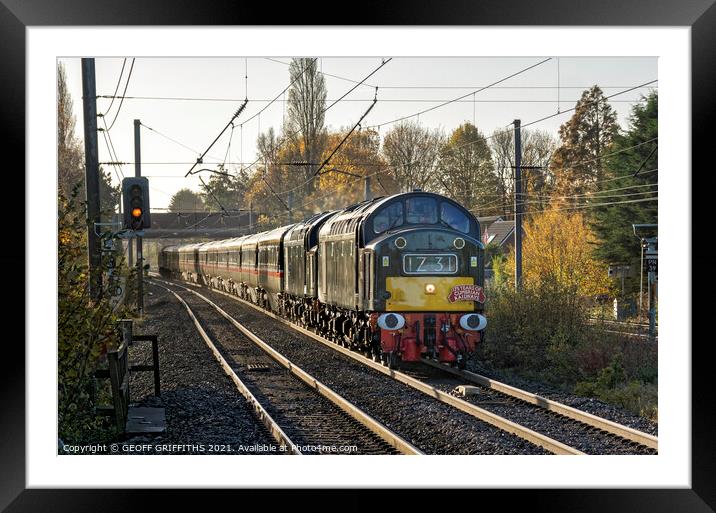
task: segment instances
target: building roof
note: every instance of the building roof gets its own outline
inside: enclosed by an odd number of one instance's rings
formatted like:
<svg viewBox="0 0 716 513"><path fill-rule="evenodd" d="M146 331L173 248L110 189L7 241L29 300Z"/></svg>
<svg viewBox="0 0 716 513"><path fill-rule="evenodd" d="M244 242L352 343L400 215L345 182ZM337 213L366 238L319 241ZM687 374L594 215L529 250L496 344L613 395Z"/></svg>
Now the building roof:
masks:
<svg viewBox="0 0 716 513"><path fill-rule="evenodd" d="M512 242L514 230L514 221L503 221L502 219L495 221L482 231L482 240L485 245L492 243L500 247L508 243Z"/></svg>
<svg viewBox="0 0 716 513"><path fill-rule="evenodd" d="M501 216L495 215L497 216L489 216L477 217L478 221L480 224L481 228L483 231L487 229L490 225L496 221L500 221L503 220Z"/></svg>

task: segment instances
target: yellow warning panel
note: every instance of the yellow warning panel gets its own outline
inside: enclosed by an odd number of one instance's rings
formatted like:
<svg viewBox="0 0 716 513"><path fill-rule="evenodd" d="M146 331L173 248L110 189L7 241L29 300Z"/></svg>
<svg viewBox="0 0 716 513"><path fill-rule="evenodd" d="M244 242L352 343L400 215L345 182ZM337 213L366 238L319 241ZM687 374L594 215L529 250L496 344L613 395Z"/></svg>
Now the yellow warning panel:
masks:
<svg viewBox="0 0 716 513"><path fill-rule="evenodd" d="M454 286L461 285L474 285L474 279L470 277L412 276L410 277L389 277L386 281L386 289L391 295L390 299L386 300L386 311L406 312L413 311L474 311L474 301L456 301L451 303L448 298Z"/></svg>

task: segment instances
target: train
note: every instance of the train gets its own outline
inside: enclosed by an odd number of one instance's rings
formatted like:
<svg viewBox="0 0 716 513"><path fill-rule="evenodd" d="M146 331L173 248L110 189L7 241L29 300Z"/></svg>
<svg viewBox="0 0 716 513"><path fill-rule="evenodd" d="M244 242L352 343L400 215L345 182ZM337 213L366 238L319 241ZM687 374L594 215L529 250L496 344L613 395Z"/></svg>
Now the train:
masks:
<svg viewBox="0 0 716 513"><path fill-rule="evenodd" d="M223 240L163 247L159 255L159 272L163 277L188 281L232 294L315 332L332 341L360 352L392 368L428 357L463 369L485 335L484 247L477 218L454 200L438 194L415 190L365 201L338 210L314 214L303 221L262 232Z"/></svg>

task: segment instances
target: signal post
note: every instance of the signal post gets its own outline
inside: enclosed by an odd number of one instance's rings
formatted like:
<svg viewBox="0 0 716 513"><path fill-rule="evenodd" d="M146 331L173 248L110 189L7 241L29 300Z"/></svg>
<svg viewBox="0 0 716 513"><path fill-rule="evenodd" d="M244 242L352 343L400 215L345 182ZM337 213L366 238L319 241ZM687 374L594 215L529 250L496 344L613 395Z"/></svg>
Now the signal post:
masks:
<svg viewBox="0 0 716 513"><path fill-rule="evenodd" d="M138 294L137 303L139 315L143 315L143 276L144 266L142 246L142 233L145 228L149 228L151 224L148 179L141 176L140 136L139 131L141 125L140 120L134 119L135 150L135 177L125 178L122 183L124 222L124 228L133 231L136 238L136 257Z"/></svg>

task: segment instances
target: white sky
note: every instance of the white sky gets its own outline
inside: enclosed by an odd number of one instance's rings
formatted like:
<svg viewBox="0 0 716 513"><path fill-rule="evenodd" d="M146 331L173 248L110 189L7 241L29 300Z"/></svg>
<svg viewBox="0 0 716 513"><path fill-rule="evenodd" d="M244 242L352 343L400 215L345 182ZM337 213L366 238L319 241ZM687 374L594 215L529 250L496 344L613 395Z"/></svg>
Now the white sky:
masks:
<svg viewBox="0 0 716 513"><path fill-rule="evenodd" d="M126 93L127 97L136 96L232 99L236 101L194 101L125 99L110 135L119 160L125 162L134 161L133 124L134 118L196 151L191 151L148 130L142 129L142 174L150 179L152 210L166 208L173 193L185 187L199 191L197 176L183 177L191 165L219 133L248 94L249 103L237 121L227 162L254 162L256 136L270 127L280 133L284 112L284 102L282 96L260 115L239 128L240 124L262 109L289 84L288 65L265 58L173 58L137 58ZM524 124L554 113L561 110L572 108L584 89L596 84L608 95L657 79L657 57L557 57L492 87L463 100L418 116L422 125L443 130L447 133L465 121L473 121L486 136L518 118ZM438 58L399 57L392 60L354 91L326 113L326 125L335 128L353 126L369 106L378 87L378 102L363 122L363 126L378 124L415 113L443 102L469 93L545 59L512 57ZM380 65L382 58L319 58L320 68L324 72L359 82ZM66 66L69 90L73 98L78 137L83 138L81 66L79 58L60 59ZM96 60L97 95L113 95L124 58L101 58ZM618 113L620 126L625 127L632 104L658 84L626 93L609 101ZM216 168L210 164L223 161L228 147L229 129L205 158L203 167ZM328 101L337 99L356 84L326 75ZM547 131L557 136L559 128L572 114L565 113L530 127ZM98 138L100 162L112 161L101 133ZM131 62L128 58L118 95L122 94ZM98 99L98 112L104 113L112 100ZM107 119L108 126L115 116L120 100L115 100ZM134 176L134 165L122 167L123 176ZM111 166L104 166L117 182L117 175ZM384 135L391 126L383 126L379 132ZM287 64L291 57L275 57ZM248 91L246 87L245 68L248 72Z"/></svg>

